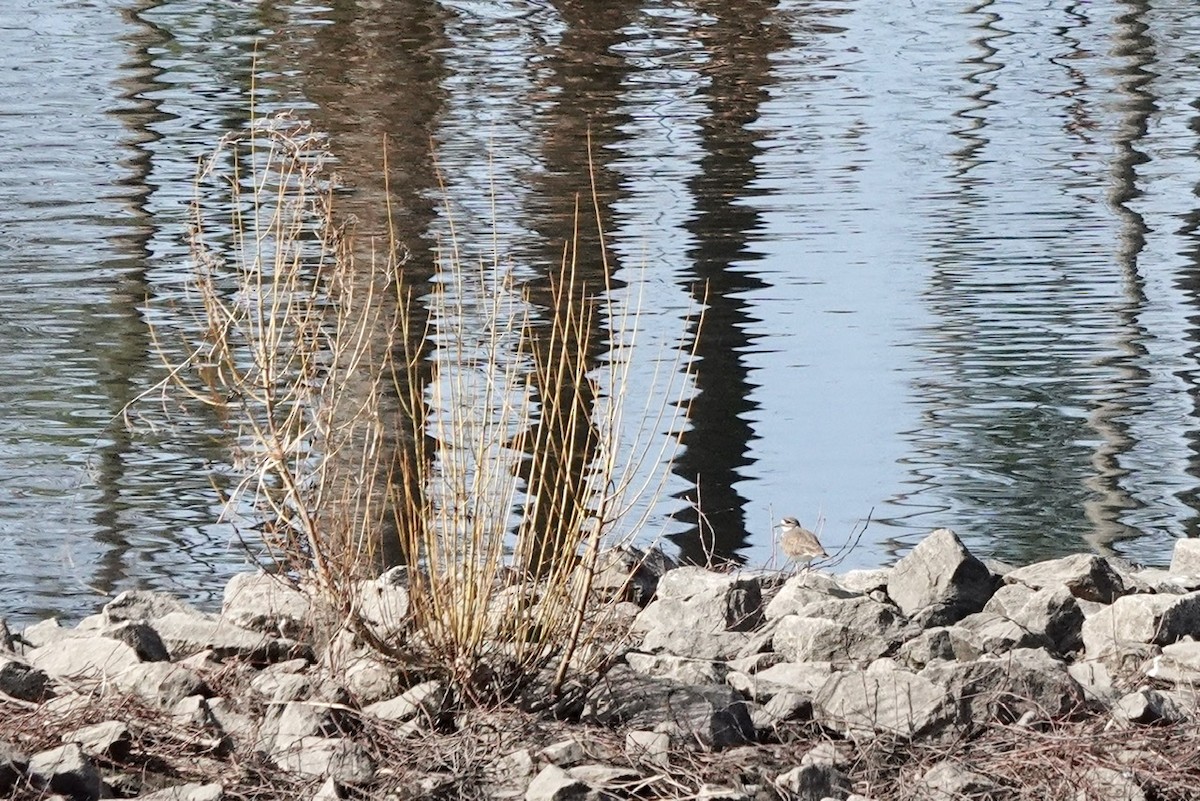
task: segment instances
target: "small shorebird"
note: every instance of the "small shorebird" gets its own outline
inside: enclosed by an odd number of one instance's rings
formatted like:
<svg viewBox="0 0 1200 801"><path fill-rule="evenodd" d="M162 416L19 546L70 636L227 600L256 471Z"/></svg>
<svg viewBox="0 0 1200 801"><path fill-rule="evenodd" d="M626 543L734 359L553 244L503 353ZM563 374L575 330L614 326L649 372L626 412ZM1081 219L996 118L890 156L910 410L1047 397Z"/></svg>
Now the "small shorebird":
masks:
<svg viewBox="0 0 1200 801"><path fill-rule="evenodd" d="M815 533L803 527L795 517L784 517L778 525L781 530L780 537L780 544L783 551L788 558L805 566L815 559L828 557L828 555Z"/></svg>

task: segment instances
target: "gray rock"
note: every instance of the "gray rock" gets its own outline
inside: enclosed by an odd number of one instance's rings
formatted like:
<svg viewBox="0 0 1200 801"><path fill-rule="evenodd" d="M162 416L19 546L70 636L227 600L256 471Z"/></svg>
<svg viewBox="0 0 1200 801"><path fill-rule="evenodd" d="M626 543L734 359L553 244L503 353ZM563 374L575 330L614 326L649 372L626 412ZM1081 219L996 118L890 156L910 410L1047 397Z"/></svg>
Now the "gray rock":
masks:
<svg viewBox="0 0 1200 801"><path fill-rule="evenodd" d="M575 799L582 801L588 796L590 788L586 782L573 777L561 768L555 765L547 765L542 771L538 773L530 783L525 795L526 801L571 801Z"/></svg>
<svg viewBox="0 0 1200 801"><path fill-rule="evenodd" d="M576 766L567 769L567 773L570 777L585 782L592 790L610 790L621 789L640 778L637 772L627 767L620 767L604 764L593 763Z"/></svg>
<svg viewBox="0 0 1200 801"><path fill-rule="evenodd" d="M355 606L362 623L373 636L384 642L393 643L403 639L412 621L410 614L410 597L406 586L396 580L399 574L389 573L373 581L364 581L359 584L356 591Z"/></svg>
<svg viewBox="0 0 1200 801"><path fill-rule="evenodd" d="M654 768L665 770L670 768L670 752L671 747L670 736L664 732L640 730L632 730L627 733L625 744L625 754L635 763L644 763Z"/></svg>
<svg viewBox="0 0 1200 801"><path fill-rule="evenodd" d="M39 648L78 634L72 630L62 627L58 619L52 617L27 627L21 632L20 639L28 648Z"/></svg>
<svg viewBox="0 0 1200 801"><path fill-rule="evenodd" d="M95 636L65 638L31 650L25 655L29 663L55 677L79 681L87 680L101 682L140 662L135 650L119 640Z"/></svg>
<svg viewBox="0 0 1200 801"><path fill-rule="evenodd" d="M638 728L666 730L690 742L717 749L750 741L755 733L745 703L730 687L722 685L683 685L665 680L656 680L641 676L624 666L617 666L608 672L587 694L583 716L585 721L611 726L620 725Z"/></svg>
<svg viewBox="0 0 1200 801"><path fill-rule="evenodd" d="M138 796L138 801L221 801L224 797L223 786L218 783L187 783L166 788L144 795Z"/></svg>
<svg viewBox="0 0 1200 801"><path fill-rule="evenodd" d="M985 608L984 612L996 612L1009 618L1026 630L1045 637L1058 654L1072 653L1082 648L1082 628L1084 614L1076 598L1065 586L1047 587L1035 591L1020 585L1013 584L1000 588Z"/></svg>
<svg viewBox="0 0 1200 801"><path fill-rule="evenodd" d="M0 656L0 692L21 700L40 703L53 694L47 673L14 656Z"/></svg>
<svg viewBox="0 0 1200 801"><path fill-rule="evenodd" d="M1180 538L1175 541L1171 563L1169 569L1170 573L1178 575L1188 575L1193 576L1200 575L1200 539L1192 538Z"/></svg>
<svg viewBox="0 0 1200 801"><path fill-rule="evenodd" d="M1147 796L1134 777L1116 769L1100 766L1089 767L1077 778L1075 801L1147 801Z"/></svg>
<svg viewBox="0 0 1200 801"><path fill-rule="evenodd" d="M62 739L65 744L76 743L87 756L122 761L128 757L132 743L132 733L127 724L119 721L111 720L73 730L63 735Z"/></svg>
<svg viewBox="0 0 1200 801"><path fill-rule="evenodd" d="M723 661L743 655L752 640L752 635L746 632L728 631L715 631L707 629L675 628L664 627L647 630L637 650L652 653L663 653L686 658L714 661Z"/></svg>
<svg viewBox="0 0 1200 801"><path fill-rule="evenodd" d="M175 660L209 649L220 659L235 658L256 662L272 662L302 656L311 656L311 650L292 640L272 636L242 628L228 621L207 618L180 612L172 612L154 619L153 624Z"/></svg>
<svg viewBox="0 0 1200 801"><path fill-rule="evenodd" d="M939 529L930 534L894 566L888 584L888 595L906 616L924 627L951 624L983 608L996 588L996 579L981 561L972 556L954 533L947 529Z"/></svg>
<svg viewBox="0 0 1200 801"><path fill-rule="evenodd" d="M102 789L101 775L92 761L77 744L72 743L35 754L29 759L27 771L36 786L46 788L53 792L60 793L82 801L93 801L100 798Z"/></svg>
<svg viewBox="0 0 1200 801"><path fill-rule="evenodd" d="M259 719L244 712L244 706L239 705L223 697L207 699L208 712L213 723L222 734L231 739L236 746L240 748L253 743L258 734L260 723Z"/></svg>
<svg viewBox="0 0 1200 801"><path fill-rule="evenodd" d="M878 568L874 569L859 569L847 571L839 577L838 583L847 590L868 595L879 591L886 592L888 582L891 572L891 568Z"/></svg>
<svg viewBox="0 0 1200 801"><path fill-rule="evenodd" d="M963 799L976 799L980 801L1000 801L1015 797L1013 792L1001 786L991 779L950 760L937 763L924 773L916 785L914 798L920 801L959 801Z"/></svg>
<svg viewBox="0 0 1200 801"><path fill-rule="evenodd" d="M695 796L695 801L751 801L752 797L749 793L727 786L704 783L698 789Z"/></svg>
<svg viewBox="0 0 1200 801"><path fill-rule="evenodd" d="M957 659L969 661L988 654L1002 654L1017 648L1034 648L1047 647L1051 644L1045 636L1029 631L1010 618L987 612L980 612L968 616L947 628L953 650Z"/></svg>
<svg viewBox="0 0 1200 801"><path fill-rule="evenodd" d="M852 786L848 778L833 765L816 763L798 766L778 776L774 782L775 786L786 798L798 801L821 801L826 798L844 798L850 793Z"/></svg>
<svg viewBox="0 0 1200 801"><path fill-rule="evenodd" d="M779 620L774 633L773 648L789 662L831 662L840 665L865 663L888 652L894 644L890 641L873 635L873 631L853 628L824 618L806 617L790 615Z"/></svg>
<svg viewBox="0 0 1200 801"><path fill-rule="evenodd" d="M1150 659L1143 667L1141 672L1148 678L1169 682L1173 684L1192 687L1200 685L1200 641L1186 640L1164 646L1159 654Z"/></svg>
<svg viewBox="0 0 1200 801"><path fill-rule="evenodd" d="M435 680L430 680L417 685L397 697L370 705L364 708L364 712L379 719L400 722L419 718L423 723L430 724L437 721L442 714L448 699L448 690L442 682Z"/></svg>
<svg viewBox="0 0 1200 801"><path fill-rule="evenodd" d="M1143 689L1125 695L1112 707L1111 714L1114 720L1122 724L1137 724L1141 725L1182 723L1190 719L1188 708L1172 695L1152 689Z"/></svg>
<svg viewBox="0 0 1200 801"><path fill-rule="evenodd" d="M633 602L643 607L649 603L655 594L661 577L678 566L677 562L656 546L646 551L633 547L626 546L606 550L599 555L591 587L598 597L609 600L619 599Z"/></svg>
<svg viewBox="0 0 1200 801"><path fill-rule="evenodd" d="M279 753L292 748L300 741L324 738L336 738L350 729L349 720L345 712L326 703L313 703L294 701L271 709L263 722L260 733L260 746L264 751Z"/></svg>
<svg viewBox="0 0 1200 801"><path fill-rule="evenodd" d="M135 621L123 621L115 624L106 625L96 631L99 635L118 640L130 646L141 660L149 662L164 661L170 660L170 656L165 645L155 629L145 622Z"/></svg>
<svg viewBox="0 0 1200 801"><path fill-rule="evenodd" d="M636 672L643 675L667 679L685 684L718 684L724 681L728 671L726 663L709 660L694 659L666 654L647 654L634 651L625 654L625 661Z"/></svg>
<svg viewBox="0 0 1200 801"><path fill-rule="evenodd" d="M111 624L126 621L152 621L172 613L179 613L197 616L202 614L193 607L164 592L140 590L124 591L103 607L101 614L106 621Z"/></svg>
<svg viewBox="0 0 1200 801"><path fill-rule="evenodd" d="M751 631L762 621L763 576L715 573L699 567L682 567L665 574L659 582L656 599L643 610L635 622L635 629L644 632L656 629L686 629L704 632Z"/></svg>
<svg viewBox="0 0 1200 801"><path fill-rule="evenodd" d="M931 681L906 670L882 671L848 670L831 675L813 700L813 720L854 740L870 739L880 735L909 739L935 732L954 720L957 715L956 705L948 698L945 689Z"/></svg>
<svg viewBox="0 0 1200 801"><path fill-rule="evenodd" d="M351 785L365 785L374 780L375 766L368 752L364 746L348 738L307 736L297 739L285 750L273 754L273 760L280 769L311 777L330 777L341 783Z"/></svg>
<svg viewBox="0 0 1200 801"><path fill-rule="evenodd" d="M1097 660L1084 660L1070 664L1067 669L1069 674L1080 686L1084 693L1085 697L1088 701L1104 707L1109 707L1120 698L1121 693L1114 685L1110 671L1104 662Z"/></svg>
<svg viewBox="0 0 1200 801"><path fill-rule="evenodd" d="M817 693L835 671L831 662L814 662L800 663L784 662L763 670L752 676L744 674L731 674L726 678L729 684L744 695L760 703L765 703L781 692L795 692L812 697Z"/></svg>
<svg viewBox="0 0 1200 801"><path fill-rule="evenodd" d="M837 742L830 740L825 740L818 743L808 750L801 758L801 765L816 764L826 764L841 768L846 768L853 764L855 753L855 749L852 743L843 741Z"/></svg>
<svg viewBox="0 0 1200 801"><path fill-rule="evenodd" d="M586 756L583 747L576 739L567 739L547 746L538 752L538 757L547 762L564 768L580 762Z"/></svg>
<svg viewBox="0 0 1200 801"><path fill-rule="evenodd" d="M8 793L15 784L23 775L28 765L28 760L24 753L18 750L14 744L0 739L0 793Z"/></svg>
<svg viewBox="0 0 1200 801"><path fill-rule="evenodd" d="M1066 664L1040 649L1017 649L999 657L989 656L967 663L951 662L937 663L922 670L919 675L942 688L947 698L953 699L958 710L957 721L962 728L973 729L994 722L1005 724L1015 722L1028 712L1053 719L1061 719L1079 715L1085 708L1085 696L1083 690L1068 672Z"/></svg>
<svg viewBox="0 0 1200 801"><path fill-rule="evenodd" d="M365 653L358 657L351 659L345 666L341 676L346 688L359 704L366 705L394 697L400 693L401 688L396 669L392 666Z"/></svg>
<svg viewBox="0 0 1200 801"><path fill-rule="evenodd" d="M862 594L843 586L833 577L817 572L806 570L789 577L763 610L766 620L777 620L787 615L794 614L802 607L812 603L833 599L855 597Z"/></svg>
<svg viewBox="0 0 1200 801"><path fill-rule="evenodd" d="M166 662L151 662L132 665L112 677L112 685L121 692L136 696L151 705L163 708L172 707L184 698L194 695L206 695L210 692L203 680L193 671L179 665Z"/></svg>
<svg viewBox="0 0 1200 801"><path fill-rule="evenodd" d="M1058 559L1045 561L1013 570L1005 576L1005 582L1020 583L1035 589L1064 586L1077 598L1109 605L1128 592L1125 582L1109 562L1101 557L1089 554L1078 554Z"/></svg>
<svg viewBox="0 0 1200 801"><path fill-rule="evenodd" d="M948 627L940 626L926 629L917 636L901 644L897 652L898 661L910 668L917 669L936 662L955 659L955 653Z"/></svg>
<svg viewBox="0 0 1200 801"><path fill-rule="evenodd" d="M247 572L234 575L224 589L221 616L238 626L248 629L291 638L298 638L310 624L313 612L309 596L280 577L261 572Z"/></svg>
<svg viewBox="0 0 1200 801"><path fill-rule="evenodd" d="M1131 645L1147 644L1168 645L1188 636L1200 638L1200 592L1183 595L1133 595L1119 598L1107 607L1087 618L1082 625L1082 636L1086 654L1089 659L1104 658L1119 654Z"/></svg>
<svg viewBox="0 0 1200 801"><path fill-rule="evenodd" d="M534 761L528 749L521 749L495 759L487 765L484 771L484 785L486 798L519 798L523 796L530 779L534 774Z"/></svg>
<svg viewBox="0 0 1200 801"><path fill-rule="evenodd" d="M786 690L773 696L761 709L762 718L771 728L783 722L794 720L811 719L812 715L812 694L799 692L791 690ZM756 728L760 728L756 723Z"/></svg>

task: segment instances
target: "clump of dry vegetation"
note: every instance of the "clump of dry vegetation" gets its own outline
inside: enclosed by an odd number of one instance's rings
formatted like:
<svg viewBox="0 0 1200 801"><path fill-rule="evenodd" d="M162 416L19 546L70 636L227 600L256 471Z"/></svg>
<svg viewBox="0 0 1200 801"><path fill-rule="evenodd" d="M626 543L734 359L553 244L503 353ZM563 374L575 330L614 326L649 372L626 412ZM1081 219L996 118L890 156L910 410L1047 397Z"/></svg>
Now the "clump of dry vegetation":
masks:
<svg viewBox="0 0 1200 801"><path fill-rule="evenodd" d="M554 688L601 651L581 648L606 618L591 589L598 552L615 538L638 530L636 498L659 491L675 440L659 435L679 412L688 355L679 349L655 391L632 399L628 389L638 320L638 299L618 301L605 275L584 279L574 243L566 243L560 266L536 288L516 286L497 253L473 263L452 234L435 258L432 281L412 283L395 237L365 240L339 222L327 143L303 124L279 115L261 121L249 132L226 137L200 168L190 236L199 313L196 327L156 331L160 340L183 338L187 355L161 387L215 410L236 434L240 481L226 497L230 516L259 517L265 550L283 575L310 582L351 625L360 618L356 588L388 566L406 565L411 617L410 636L396 639L360 625L357 632L382 653L409 663L417 650L468 695L510 693L531 676L551 674Z"/></svg>

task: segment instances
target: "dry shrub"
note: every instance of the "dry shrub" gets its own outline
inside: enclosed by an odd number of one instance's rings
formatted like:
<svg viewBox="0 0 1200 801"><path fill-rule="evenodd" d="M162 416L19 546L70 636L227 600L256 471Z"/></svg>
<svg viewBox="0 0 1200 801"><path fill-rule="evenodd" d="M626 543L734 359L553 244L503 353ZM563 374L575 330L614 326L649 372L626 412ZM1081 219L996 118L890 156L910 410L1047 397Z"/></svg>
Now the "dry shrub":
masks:
<svg viewBox="0 0 1200 801"><path fill-rule="evenodd" d="M505 693L552 665L556 687L605 613L591 599L591 580L601 544L637 531L637 499L660 491L677 439L661 432L675 431L689 355L676 348L638 408L630 408L629 380L640 300L617 302L606 278L589 285L579 273L576 244L567 243L561 265L536 294L514 283L497 254L473 264L463 257L453 232L436 257L432 281L418 286L406 281L401 245L393 238L359 240L337 220L326 141L288 116L275 116L224 140L199 170L191 236L201 336L180 329L188 354L163 386L216 410L236 434L241 480L226 499L230 516L260 516L265 549L284 575L309 579L351 624L359 619L359 587L389 565L406 564L413 634L399 639L362 625L358 632L383 653L411 662L415 646L470 695Z"/></svg>

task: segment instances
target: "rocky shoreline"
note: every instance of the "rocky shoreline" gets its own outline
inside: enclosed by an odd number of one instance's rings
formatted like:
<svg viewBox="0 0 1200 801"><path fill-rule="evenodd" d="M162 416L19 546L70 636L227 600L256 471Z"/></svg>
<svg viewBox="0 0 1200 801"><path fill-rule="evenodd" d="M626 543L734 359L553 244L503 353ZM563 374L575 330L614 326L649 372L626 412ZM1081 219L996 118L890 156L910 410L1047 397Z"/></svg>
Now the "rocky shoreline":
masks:
<svg viewBox="0 0 1200 801"><path fill-rule="evenodd" d="M547 699L533 683L522 697L486 708L461 703L437 671L388 664L316 613L313 597L266 574L241 574L228 583L220 613L204 614L162 593L126 592L71 629L50 619L13 634L0 622L0 798L139 798L148 801L216 801L220 799L459 798L527 799L682 798L717 800L819 799L1184 799L1200 795L1200 540L1178 540L1170 570L1139 569L1088 553L1012 569L981 563L946 529L933 532L892 568L844 573L719 572L671 565L659 552L618 551L596 583L618 597L613 642L588 644L612 654L604 668ZM408 600L401 570L363 585L358 605L377 637L405 637Z"/></svg>

